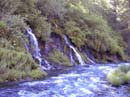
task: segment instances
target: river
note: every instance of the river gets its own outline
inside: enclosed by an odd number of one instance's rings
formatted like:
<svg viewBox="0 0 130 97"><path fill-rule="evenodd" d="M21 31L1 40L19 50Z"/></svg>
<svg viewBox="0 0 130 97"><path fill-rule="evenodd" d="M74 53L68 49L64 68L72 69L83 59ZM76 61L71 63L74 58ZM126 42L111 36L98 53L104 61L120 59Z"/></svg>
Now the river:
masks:
<svg viewBox="0 0 130 97"><path fill-rule="evenodd" d="M120 87L115 87L108 83L108 82L106 79L106 73L109 73L107 72L118 65L116 64L103 64L105 65L95 64L97 65L81 66L75 66L62 71L60 74L55 74L52 76L42 80L29 82L19 83L0 88L0 97L130 97L130 84L124 85L118 86Z"/></svg>

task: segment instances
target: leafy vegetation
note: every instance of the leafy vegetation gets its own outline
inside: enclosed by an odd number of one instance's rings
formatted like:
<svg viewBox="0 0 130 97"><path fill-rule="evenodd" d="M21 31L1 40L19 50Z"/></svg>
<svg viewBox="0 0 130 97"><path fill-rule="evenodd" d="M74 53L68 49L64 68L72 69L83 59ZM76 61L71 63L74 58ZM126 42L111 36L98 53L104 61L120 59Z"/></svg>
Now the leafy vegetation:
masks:
<svg viewBox="0 0 130 97"><path fill-rule="evenodd" d="M60 51L56 49L53 50L53 51L49 53L48 59L53 63L62 65L67 66L72 66L71 62L70 61L66 55Z"/></svg>
<svg viewBox="0 0 130 97"><path fill-rule="evenodd" d="M71 17L70 16L70 21L67 21L65 24L65 32L69 37L74 44L78 47L82 47L82 46L86 45L90 48L94 50L94 53L95 57L100 56L99 54L102 53L102 54L106 54L106 52L108 52L112 55L117 54L121 57L121 59L125 60L125 56L124 52L125 44L120 34L112 30L112 28L108 25L107 21L104 20L101 16L85 14L81 13L70 13ZM108 60L104 57L98 60L104 60L102 59ZM71 19L71 18L72 17L74 18Z"/></svg>
<svg viewBox="0 0 130 97"><path fill-rule="evenodd" d="M14 50L4 49L6 48L0 48L0 82L8 81L12 81L21 79L26 78L30 76L30 78L41 78L39 77L44 76L47 75L38 68L40 68L38 64L36 63L35 62L32 58L30 54L26 54L25 52L18 52ZM36 74L34 73L38 72L38 74L34 75L31 74Z"/></svg>

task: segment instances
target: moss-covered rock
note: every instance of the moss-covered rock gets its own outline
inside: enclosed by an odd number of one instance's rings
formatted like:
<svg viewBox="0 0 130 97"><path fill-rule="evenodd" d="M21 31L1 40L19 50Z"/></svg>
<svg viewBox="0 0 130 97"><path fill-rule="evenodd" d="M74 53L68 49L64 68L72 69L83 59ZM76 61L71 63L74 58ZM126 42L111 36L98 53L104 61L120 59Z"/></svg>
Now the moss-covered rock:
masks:
<svg viewBox="0 0 130 97"><path fill-rule="evenodd" d="M129 65L122 64L117 68L119 69L123 72L128 73L126 72L130 71L130 65L128 64Z"/></svg>
<svg viewBox="0 0 130 97"><path fill-rule="evenodd" d="M110 71L107 75L107 80L113 85L118 86L122 84L124 84L125 80L124 82L125 77L125 73L118 69L114 69Z"/></svg>
<svg viewBox="0 0 130 97"><path fill-rule="evenodd" d="M125 81L127 84L130 80L130 70L126 73L125 77Z"/></svg>
<svg viewBox="0 0 130 97"><path fill-rule="evenodd" d="M118 86L122 84L127 83L130 81L130 65L126 64L128 65L123 64L118 67L110 71L107 75L107 80L113 85L114 85Z"/></svg>

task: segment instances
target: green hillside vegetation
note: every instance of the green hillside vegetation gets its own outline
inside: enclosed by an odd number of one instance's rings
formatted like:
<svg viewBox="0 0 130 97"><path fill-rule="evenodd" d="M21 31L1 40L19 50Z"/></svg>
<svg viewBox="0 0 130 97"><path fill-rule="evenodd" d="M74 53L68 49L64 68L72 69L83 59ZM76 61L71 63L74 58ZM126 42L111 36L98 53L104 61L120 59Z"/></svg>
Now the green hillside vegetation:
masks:
<svg viewBox="0 0 130 97"><path fill-rule="evenodd" d="M64 54L60 51L56 49L52 49L54 50L50 53L49 54L48 58L50 62L54 62L53 63L62 65L67 66L72 66L72 64L66 55Z"/></svg>

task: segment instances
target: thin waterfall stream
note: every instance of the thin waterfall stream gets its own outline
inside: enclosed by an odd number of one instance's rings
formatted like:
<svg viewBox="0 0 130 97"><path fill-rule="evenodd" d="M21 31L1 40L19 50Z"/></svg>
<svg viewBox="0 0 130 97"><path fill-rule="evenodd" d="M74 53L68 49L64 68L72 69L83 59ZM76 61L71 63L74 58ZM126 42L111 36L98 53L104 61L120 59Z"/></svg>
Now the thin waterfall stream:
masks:
<svg viewBox="0 0 130 97"><path fill-rule="evenodd" d="M26 31L29 38L29 42L28 49L30 48L30 51L32 55L34 58L34 59L38 60L38 62L41 66L42 69L47 70L51 69L52 68L48 61L42 58L40 53L40 49L38 43L38 41L36 37L33 33L31 29L27 29L27 31ZM43 64L45 65L47 66L43 66Z"/></svg>
<svg viewBox="0 0 130 97"><path fill-rule="evenodd" d="M73 50L80 64L81 65L85 65L85 63L80 55L76 50L70 43L67 37L64 35L64 39L66 43L69 47L69 48ZM72 57L71 56L71 58L72 58Z"/></svg>
<svg viewBox="0 0 130 97"><path fill-rule="evenodd" d="M85 65L85 63L81 56L80 55L76 50L74 47L69 41L66 35L64 35L64 39L67 45L68 45L70 49L72 49L76 56L80 64L81 65ZM96 63L88 57L87 56L88 61L94 64ZM73 54L70 54L70 57L73 62L72 55Z"/></svg>
<svg viewBox="0 0 130 97"><path fill-rule="evenodd" d="M40 65L42 64L42 62L41 64L42 60L39 47L38 44L38 42L36 36L33 34L31 29L27 29L27 34L29 35L30 39L29 40L31 45L35 47L33 47L31 48L32 52L31 50L32 54L32 56L36 59L37 59Z"/></svg>
<svg viewBox="0 0 130 97"><path fill-rule="evenodd" d="M47 70L51 69L52 67L47 60L44 59L44 64L48 65L46 67L42 65L43 61L42 57L41 59L40 49L38 43L38 41L35 35L33 34L31 29L27 29L27 34L29 37L29 42L30 42L28 46L27 47L31 49L29 50L34 58L35 59L39 61L37 62L41 65L42 69ZM75 54L78 60L80 65L85 65L85 63L81 56L80 55L76 50L73 45L72 46L68 39L66 35L64 35L64 39L66 43L69 47ZM70 58L73 63L74 63L73 56L71 52L70 53ZM94 60L93 62L89 57L87 57L90 62L95 64Z"/></svg>

